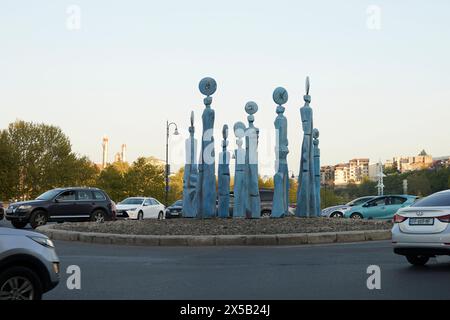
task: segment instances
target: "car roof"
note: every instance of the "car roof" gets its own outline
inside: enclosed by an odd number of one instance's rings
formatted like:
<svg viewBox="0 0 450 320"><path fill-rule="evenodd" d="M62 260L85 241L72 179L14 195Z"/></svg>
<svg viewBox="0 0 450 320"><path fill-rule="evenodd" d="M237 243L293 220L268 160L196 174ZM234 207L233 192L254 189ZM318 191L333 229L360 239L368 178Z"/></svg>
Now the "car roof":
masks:
<svg viewBox="0 0 450 320"><path fill-rule="evenodd" d="M101 189L94 187L58 187L60 188L55 188L50 190L62 190L60 191L67 190L96 190L101 191Z"/></svg>

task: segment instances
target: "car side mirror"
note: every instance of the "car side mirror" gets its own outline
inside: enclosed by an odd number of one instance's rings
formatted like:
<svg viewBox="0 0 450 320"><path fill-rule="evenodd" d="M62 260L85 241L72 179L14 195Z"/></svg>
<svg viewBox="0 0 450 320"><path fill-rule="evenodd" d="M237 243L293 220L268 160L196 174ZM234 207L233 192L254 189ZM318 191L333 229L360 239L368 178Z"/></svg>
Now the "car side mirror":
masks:
<svg viewBox="0 0 450 320"><path fill-rule="evenodd" d="M55 204L56 203L59 203L60 202L59 199L54 199Z"/></svg>

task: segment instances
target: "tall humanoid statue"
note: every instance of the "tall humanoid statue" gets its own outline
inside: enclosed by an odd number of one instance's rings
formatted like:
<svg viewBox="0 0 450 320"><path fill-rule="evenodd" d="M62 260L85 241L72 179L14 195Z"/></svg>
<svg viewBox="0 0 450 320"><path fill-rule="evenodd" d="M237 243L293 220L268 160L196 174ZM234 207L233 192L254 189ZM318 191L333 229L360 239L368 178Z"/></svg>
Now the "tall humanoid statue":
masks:
<svg viewBox="0 0 450 320"><path fill-rule="evenodd" d="M237 139L236 141L237 147L234 154L235 162L234 194L233 217L237 218L241 218L245 217L246 207L247 194L246 185L246 166L245 162L246 154L245 149L242 148L246 128L244 123L238 121L234 126L234 132Z"/></svg>
<svg viewBox="0 0 450 320"><path fill-rule="evenodd" d="M273 93L273 100L277 105L276 112L278 115L274 123L276 131L276 163L275 165L276 173L274 177L274 197L271 217L277 218L282 217L288 214L289 196L289 174L287 160L287 155L289 152L288 148L287 127L287 120L284 114L285 109L282 105L288 101L288 93L283 87L277 87Z"/></svg>
<svg viewBox="0 0 450 320"><path fill-rule="evenodd" d="M213 79L208 77L201 80L199 84L199 89L202 94L206 96L204 99L205 108L202 115L203 131L201 145L201 151L199 165L198 164L199 171L198 192L197 190L198 206L197 217L204 218L214 217L216 214L216 187L215 164L214 139L213 134L214 127L215 113L211 107L212 99L211 95L216 91L217 87L216 81Z"/></svg>
<svg viewBox="0 0 450 320"><path fill-rule="evenodd" d="M196 188L197 187L198 171L196 160L197 150L197 141L194 137L195 128L194 125L194 112L191 112L191 116L190 121L191 125L189 128L190 137L186 140L185 144L186 152L186 162L184 171L183 184L183 204L182 213L183 217L191 218L196 217L197 211Z"/></svg>
<svg viewBox="0 0 450 320"><path fill-rule="evenodd" d="M314 167L314 171L315 187L316 193L315 191L316 203L315 209L316 209L315 215L320 217L321 212L320 207L321 209L321 203L320 190L321 186L320 167L320 161L319 136L319 130L315 128L313 131L313 141Z"/></svg>
<svg viewBox="0 0 450 320"><path fill-rule="evenodd" d="M218 191L219 195L218 210L218 216L221 218L225 218L229 217L230 188L230 171L229 167L230 159L230 152L227 151L228 141L227 142L228 134L228 126L224 124L222 132L223 137L222 146L222 151L219 156L218 181Z"/></svg>
<svg viewBox="0 0 450 320"><path fill-rule="evenodd" d="M254 115L258 110L258 106L255 102L251 101L245 105L245 110L249 116L247 117L249 125L246 131L246 155L245 159L246 165L246 189L247 193L246 208L246 218L260 218L261 212L261 205L258 180L258 145L259 129L254 126Z"/></svg>
<svg viewBox="0 0 450 320"><path fill-rule="evenodd" d="M301 160L299 174L297 196L297 206L296 215L304 217L315 216L316 210L316 198L315 194L316 192L314 176L314 161L312 137L313 129L313 112L310 106L311 98L309 94L310 83L309 82L309 77L306 78L306 94L304 97L305 105L300 109L303 131L304 132L301 153Z"/></svg>

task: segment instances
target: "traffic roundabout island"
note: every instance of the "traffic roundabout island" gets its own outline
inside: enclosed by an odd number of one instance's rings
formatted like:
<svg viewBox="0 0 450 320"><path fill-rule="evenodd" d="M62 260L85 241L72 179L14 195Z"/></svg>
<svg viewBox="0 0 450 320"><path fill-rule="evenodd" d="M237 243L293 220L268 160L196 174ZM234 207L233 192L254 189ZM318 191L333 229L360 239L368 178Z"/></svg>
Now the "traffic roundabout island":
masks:
<svg viewBox="0 0 450 320"><path fill-rule="evenodd" d="M384 240L391 239L392 221L386 221L342 219L288 217L280 219L178 219L156 220L152 219L135 221L127 220L100 223L92 222L54 224L39 227L37 231L45 234L54 240L73 241L102 244L145 246L261 246L322 244Z"/></svg>

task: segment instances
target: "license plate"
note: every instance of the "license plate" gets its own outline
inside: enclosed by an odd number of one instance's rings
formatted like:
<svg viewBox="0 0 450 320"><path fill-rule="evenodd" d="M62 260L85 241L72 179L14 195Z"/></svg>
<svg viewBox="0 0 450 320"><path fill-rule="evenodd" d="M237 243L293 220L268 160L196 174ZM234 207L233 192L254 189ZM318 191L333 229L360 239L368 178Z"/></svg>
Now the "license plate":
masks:
<svg viewBox="0 0 450 320"><path fill-rule="evenodd" d="M409 220L409 224L412 225L433 225L434 223L434 218L410 218Z"/></svg>
<svg viewBox="0 0 450 320"><path fill-rule="evenodd" d="M181 212L174 211L170 214L175 215L179 215L180 213Z"/></svg>

